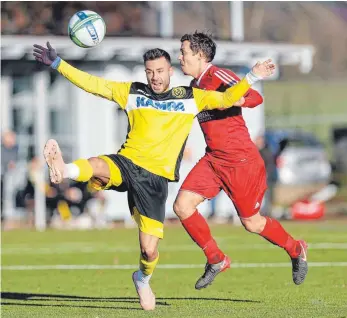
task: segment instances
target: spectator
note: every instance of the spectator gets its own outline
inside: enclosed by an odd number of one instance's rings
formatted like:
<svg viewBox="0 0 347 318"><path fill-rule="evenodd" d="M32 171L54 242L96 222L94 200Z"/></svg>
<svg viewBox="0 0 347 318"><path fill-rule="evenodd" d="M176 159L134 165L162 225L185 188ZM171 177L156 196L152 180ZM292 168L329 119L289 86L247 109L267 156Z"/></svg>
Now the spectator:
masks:
<svg viewBox="0 0 347 318"><path fill-rule="evenodd" d="M3 220L4 216L3 210L4 206L3 205L5 202L4 198L7 199L7 192L6 194L7 186L7 178L9 177L9 173L15 169L18 156L18 146L16 142L16 134L12 131L7 131L2 134L1 151L1 220Z"/></svg>

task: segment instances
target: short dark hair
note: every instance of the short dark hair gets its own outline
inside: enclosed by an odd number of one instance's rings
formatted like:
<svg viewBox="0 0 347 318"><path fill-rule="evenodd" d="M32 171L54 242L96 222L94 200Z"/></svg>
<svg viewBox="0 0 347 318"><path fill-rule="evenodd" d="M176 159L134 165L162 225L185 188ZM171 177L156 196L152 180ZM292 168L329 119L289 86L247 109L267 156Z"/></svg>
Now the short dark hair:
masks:
<svg viewBox="0 0 347 318"><path fill-rule="evenodd" d="M143 58L145 64L146 61L153 60L163 57L171 64L171 58L168 52L159 48L155 48L155 49L148 50L148 51L144 53Z"/></svg>
<svg viewBox="0 0 347 318"><path fill-rule="evenodd" d="M190 43L190 47L194 54L201 52L206 56L207 62L211 62L213 60L216 53L216 44L212 39L212 35L204 32L200 32L196 31L194 33L186 34L181 37L181 44L185 41L189 41Z"/></svg>

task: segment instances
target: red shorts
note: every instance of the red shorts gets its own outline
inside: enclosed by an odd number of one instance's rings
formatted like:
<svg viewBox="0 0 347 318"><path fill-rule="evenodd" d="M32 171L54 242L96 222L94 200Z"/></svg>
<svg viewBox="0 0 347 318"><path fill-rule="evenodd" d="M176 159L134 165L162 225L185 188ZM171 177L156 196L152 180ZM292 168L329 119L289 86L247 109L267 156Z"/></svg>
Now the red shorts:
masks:
<svg viewBox="0 0 347 318"><path fill-rule="evenodd" d="M180 190L187 190L199 194L207 199L211 199L217 195L222 189L226 193L233 202L241 218L248 218L256 214L259 210L267 187L266 178L266 172L264 163L261 157L252 161L239 166L224 166L211 162L205 155L194 167L190 172L183 183Z"/></svg>

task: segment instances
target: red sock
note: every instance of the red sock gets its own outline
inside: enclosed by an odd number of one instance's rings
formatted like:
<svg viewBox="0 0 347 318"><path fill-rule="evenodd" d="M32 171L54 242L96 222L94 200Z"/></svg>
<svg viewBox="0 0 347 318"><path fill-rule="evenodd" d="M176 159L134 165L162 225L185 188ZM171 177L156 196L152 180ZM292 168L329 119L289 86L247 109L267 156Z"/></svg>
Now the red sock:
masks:
<svg viewBox="0 0 347 318"><path fill-rule="evenodd" d="M260 235L272 243L281 247L285 249L291 258L296 258L300 255L301 251L301 244L297 241L286 232L282 226L277 220L268 217L264 217L266 218L266 222L265 226L263 230L259 235Z"/></svg>
<svg viewBox="0 0 347 318"><path fill-rule="evenodd" d="M208 264L215 264L221 262L225 257L224 253L219 249L216 242L213 238L210 231L209 227L204 217L196 210L191 216L186 219L181 221L183 226L191 237L203 251L207 258Z"/></svg>

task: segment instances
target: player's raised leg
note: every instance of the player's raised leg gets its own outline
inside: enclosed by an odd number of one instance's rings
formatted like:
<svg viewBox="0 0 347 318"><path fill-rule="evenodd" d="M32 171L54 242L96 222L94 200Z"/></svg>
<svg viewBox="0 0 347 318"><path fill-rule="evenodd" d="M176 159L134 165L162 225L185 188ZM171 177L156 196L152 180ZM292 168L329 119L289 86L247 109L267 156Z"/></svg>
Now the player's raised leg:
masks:
<svg viewBox="0 0 347 318"><path fill-rule="evenodd" d="M155 268L157 264L159 259L159 255L158 248L159 238L155 236L144 233L140 229L139 234L140 246L141 250L140 259L140 266L139 270L133 273L132 278L137 292L139 297L141 307L145 310L154 310L155 308L156 302L154 293L153 293L149 283Z"/></svg>
<svg viewBox="0 0 347 318"><path fill-rule="evenodd" d="M59 146L56 140L50 138L47 142L44 148L44 157L49 168L50 178L52 182L57 184L61 183L64 178L69 178L79 182L85 182L89 181L96 190L100 190L102 188L99 184L110 185L120 185L122 182L122 178L119 168L106 156L94 157L87 159L79 159L67 164L65 163Z"/></svg>

